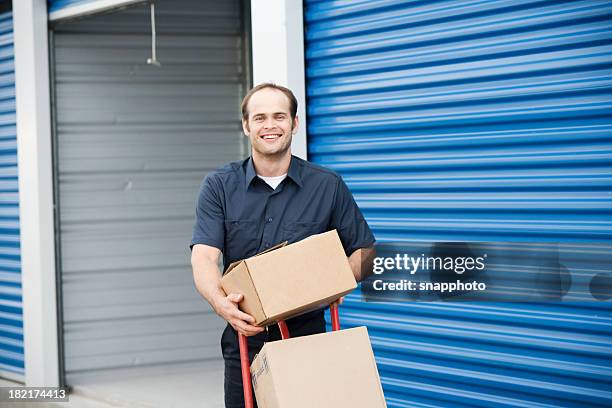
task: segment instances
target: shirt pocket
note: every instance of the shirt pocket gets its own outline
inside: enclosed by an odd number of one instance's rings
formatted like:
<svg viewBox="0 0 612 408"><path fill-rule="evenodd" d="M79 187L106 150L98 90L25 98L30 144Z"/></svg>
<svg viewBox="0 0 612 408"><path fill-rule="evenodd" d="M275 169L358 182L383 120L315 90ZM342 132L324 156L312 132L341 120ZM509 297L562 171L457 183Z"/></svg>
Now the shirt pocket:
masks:
<svg viewBox="0 0 612 408"><path fill-rule="evenodd" d="M233 260L237 260L249 257L256 254L259 245L258 222L251 220L225 220L225 241L226 257Z"/></svg>
<svg viewBox="0 0 612 408"><path fill-rule="evenodd" d="M295 222L291 221L284 224L283 227L283 233L284 239L292 243L299 241L312 235L322 233L327 231L327 224L324 222Z"/></svg>

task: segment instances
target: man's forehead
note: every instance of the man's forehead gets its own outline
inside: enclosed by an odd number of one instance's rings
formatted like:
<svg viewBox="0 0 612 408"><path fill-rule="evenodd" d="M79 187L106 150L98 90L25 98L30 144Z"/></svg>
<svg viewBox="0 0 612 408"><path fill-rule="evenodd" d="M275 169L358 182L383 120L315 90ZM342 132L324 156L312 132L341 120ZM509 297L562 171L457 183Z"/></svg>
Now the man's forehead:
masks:
<svg viewBox="0 0 612 408"><path fill-rule="evenodd" d="M283 93L281 91L269 88L265 88L260 90L252 95L248 103L248 110L251 116L252 115L264 113L274 114L279 113L289 113L290 105L289 98Z"/></svg>

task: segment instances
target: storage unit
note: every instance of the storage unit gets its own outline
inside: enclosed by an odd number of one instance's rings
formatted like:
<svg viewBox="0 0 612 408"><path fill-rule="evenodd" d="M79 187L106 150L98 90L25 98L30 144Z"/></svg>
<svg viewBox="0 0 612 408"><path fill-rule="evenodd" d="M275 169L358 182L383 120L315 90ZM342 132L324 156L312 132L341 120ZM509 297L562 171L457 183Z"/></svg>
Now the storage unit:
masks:
<svg viewBox="0 0 612 408"><path fill-rule="evenodd" d="M19 213L16 137L15 106L15 85L12 12L6 2L2 2L0 12L0 377L19 381L23 381L24 375L23 315L22 304L19 223Z"/></svg>
<svg viewBox="0 0 612 408"><path fill-rule="evenodd" d="M246 150L240 124L239 107L248 80L245 68L242 5L241 1L161 0L156 2L157 54L161 67L146 65L151 52L149 5L139 5L114 13L87 17L53 26L52 55L57 181L58 223L63 314L63 346L67 384L79 384L79 376L96 370L220 358L219 338L224 322L216 316L194 288L188 246L191 236L198 187L205 173L226 163L244 157Z"/></svg>
<svg viewBox="0 0 612 408"><path fill-rule="evenodd" d="M341 173L380 242L447 241L556 242L581 250L594 242L612 243L612 34L612 4L607 1L544 2L530 0L506 2L453 1L427 2L399 1L339 2L305 1L306 73L309 159ZM558 406L611 406L612 302L522 304L466 303L362 303L357 295L350 296L341 309L345 326L368 325L389 407Z"/></svg>

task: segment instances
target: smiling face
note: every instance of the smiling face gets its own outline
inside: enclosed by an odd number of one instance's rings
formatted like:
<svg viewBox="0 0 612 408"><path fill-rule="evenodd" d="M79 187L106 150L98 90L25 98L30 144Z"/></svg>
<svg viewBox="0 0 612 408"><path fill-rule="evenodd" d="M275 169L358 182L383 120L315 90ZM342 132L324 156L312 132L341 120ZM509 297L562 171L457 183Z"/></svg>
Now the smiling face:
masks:
<svg viewBox="0 0 612 408"><path fill-rule="evenodd" d="M251 97L248 103L248 117L242 121L244 133L250 139L254 157L258 155L270 157L283 157L290 153L292 135L297 131L298 121L297 117L292 121L290 113L289 99L281 91L271 88L264 88L254 93Z"/></svg>

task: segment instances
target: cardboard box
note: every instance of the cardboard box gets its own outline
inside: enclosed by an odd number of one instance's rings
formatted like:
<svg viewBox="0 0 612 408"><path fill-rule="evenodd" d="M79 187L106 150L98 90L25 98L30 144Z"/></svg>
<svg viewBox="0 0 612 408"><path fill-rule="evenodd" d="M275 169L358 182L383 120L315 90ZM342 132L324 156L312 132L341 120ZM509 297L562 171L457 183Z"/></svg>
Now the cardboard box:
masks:
<svg viewBox="0 0 612 408"><path fill-rule="evenodd" d="M242 293L245 297L239 305L241 310L253 316L256 321L255 325L263 326L324 306L355 289L357 285L337 232L333 230L328 232L311 236L294 244L276 247L247 259L233 263L227 270L220 281L225 293Z"/></svg>
<svg viewBox="0 0 612 408"><path fill-rule="evenodd" d="M258 406L262 408L310 408L315 407L378 408L387 407L366 327L356 328L277 341L266 343L251 365L251 375Z"/></svg>

